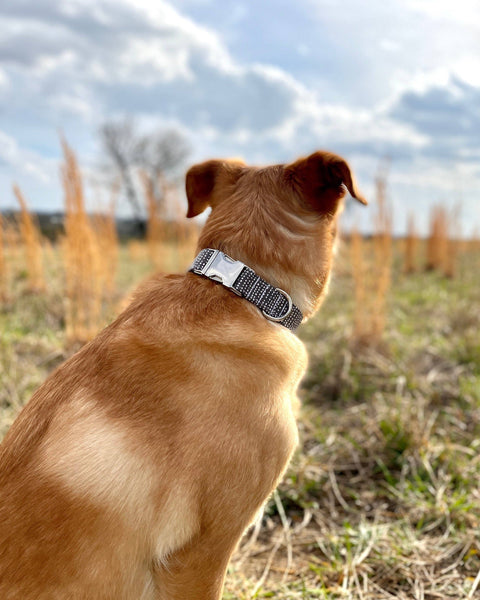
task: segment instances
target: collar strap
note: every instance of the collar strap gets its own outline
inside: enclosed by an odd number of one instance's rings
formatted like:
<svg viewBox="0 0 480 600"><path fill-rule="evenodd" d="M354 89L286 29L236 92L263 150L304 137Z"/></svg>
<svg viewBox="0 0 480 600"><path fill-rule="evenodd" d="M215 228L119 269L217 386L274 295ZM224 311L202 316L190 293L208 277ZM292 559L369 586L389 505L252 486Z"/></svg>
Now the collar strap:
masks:
<svg viewBox="0 0 480 600"><path fill-rule="evenodd" d="M259 308L267 319L278 323L292 330L296 329L302 321L303 315L297 306L293 304L291 297L284 291L269 284L259 276L250 268L240 261L235 260L218 250L207 248L200 251L188 271L195 273L221 283L238 295L244 298Z"/></svg>

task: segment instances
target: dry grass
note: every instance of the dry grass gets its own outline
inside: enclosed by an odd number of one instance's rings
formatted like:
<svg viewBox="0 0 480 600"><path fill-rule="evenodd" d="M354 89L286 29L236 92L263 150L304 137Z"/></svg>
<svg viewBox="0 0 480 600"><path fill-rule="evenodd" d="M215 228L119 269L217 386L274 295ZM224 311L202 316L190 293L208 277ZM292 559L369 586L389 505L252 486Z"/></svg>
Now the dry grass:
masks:
<svg viewBox="0 0 480 600"><path fill-rule="evenodd" d="M164 261L164 257L162 254L162 244L164 236L164 225L159 212L159 208L156 196L153 182L146 172L142 172L142 179L146 201L148 221L147 222L147 245L152 263L156 269L160 269Z"/></svg>
<svg viewBox="0 0 480 600"><path fill-rule="evenodd" d="M446 208L442 205L438 205L433 207L431 214L429 235L427 241L426 270L437 270L448 277L454 277L456 268L456 263L459 247L459 243L456 225L458 222L456 214L449 215Z"/></svg>
<svg viewBox="0 0 480 600"><path fill-rule="evenodd" d="M147 258L148 248L141 240L133 239L127 242L127 246L129 254L129 258L133 261L143 261Z"/></svg>
<svg viewBox="0 0 480 600"><path fill-rule="evenodd" d="M441 270L445 263L448 246L448 235L447 216L446 209L442 206L437 206L432 207L430 218L430 231L427 239L426 258L426 270Z"/></svg>
<svg viewBox="0 0 480 600"><path fill-rule="evenodd" d="M354 334L356 339L363 337L370 328L366 321L368 319L367 306L367 298L368 292L367 275L368 267L365 256L365 242L363 236L359 231L354 229L350 237L350 245L352 264L352 269L355 286L355 306L358 307L354 316Z"/></svg>
<svg viewBox="0 0 480 600"><path fill-rule="evenodd" d="M436 270L449 278L453 278L456 274L459 253L462 245L461 240L460 221L459 217L460 213L460 205L455 206L453 210L449 213L445 207L441 205L437 205L432 208L430 222L430 231L427 239L426 258L426 271Z"/></svg>
<svg viewBox="0 0 480 600"><path fill-rule="evenodd" d="M450 281L435 273L393 278L390 315L382 349L350 345L355 311L354 284L349 263L350 248L340 248L339 263L329 297L318 317L303 327L300 333L310 352L310 369L302 387L303 408L300 418L301 445L289 470L258 524L246 535L232 561L226 583L225 600L244 600L253 598L382 600L387 598L429 600L475 598L479 591L480 552L478 529L480 522L480 348L478 344L480 309L476 271L470 267L480 259L473 246L468 246L460 258L456 279ZM0 314L2 337L0 343L0 428L4 432L33 390L66 355L61 286L57 279L44 295L24 296L17 280L11 310ZM130 262L128 249L120 248L120 287L125 290L152 268L144 244L143 257ZM164 255L175 250L166 246Z"/></svg>
<svg viewBox="0 0 480 600"><path fill-rule="evenodd" d="M12 226L2 228L0 239L0 294L6 300L9 280L26 279L25 291L45 293L42 254L49 260L48 268L56 270L59 254L63 265L62 283L63 311L67 344L82 343L92 338L118 308L121 294L117 293L117 271L120 247L115 224L115 189L107 212L91 216L87 214L84 189L81 172L74 153L65 140L62 140L64 162L61 172L64 195L65 219L65 233L60 243L60 253L45 239L42 244L41 237L19 188L15 185L14 190L20 205L19 229ZM190 224L169 223L161 218L152 183L144 176L146 196L145 201L149 217L147 243L151 264L154 268L169 271L184 270L191 261L198 236L197 226ZM131 241L129 245L131 257L142 264L146 255L144 243ZM170 186L167 191L164 185L162 193L167 196L178 214L184 212L179 199ZM140 273L146 274L149 269L142 266Z"/></svg>
<svg viewBox="0 0 480 600"><path fill-rule="evenodd" d="M66 335L69 342L86 341L93 337L101 326L103 289L106 271L102 263L102 254L96 233L86 212L82 180L78 164L74 153L65 141L62 141L64 164L62 168L62 179L65 202L65 236L63 242L63 253L65 273L65 311Z"/></svg>
<svg viewBox="0 0 480 600"><path fill-rule="evenodd" d="M408 218L407 227L407 233L404 242L404 263L403 272L406 274L411 274L417 272L417 257L419 246L419 238L416 231L415 224L414 215L410 214Z"/></svg>
<svg viewBox="0 0 480 600"><path fill-rule="evenodd" d="M374 231L371 244L368 245L368 256L363 237L359 233L354 231L352 235L351 252L351 258L355 287L355 310L353 340L354 344L372 346L380 344L386 324L387 296L391 280L392 248L392 219L390 209L387 202L386 190L387 182L385 172L381 171L376 181L376 198L374 218Z"/></svg>
<svg viewBox="0 0 480 600"><path fill-rule="evenodd" d="M4 242L4 234L3 219L0 213L0 305L7 301L8 295L8 280L7 265L5 257Z"/></svg>
<svg viewBox="0 0 480 600"><path fill-rule="evenodd" d="M179 192L178 188L172 188L170 193L172 202L174 209L175 226L173 240L179 252L179 259L181 263L187 265L191 264L194 250L199 236L200 230L198 224L194 221L185 219L186 210L179 197Z"/></svg>
<svg viewBox="0 0 480 600"><path fill-rule="evenodd" d="M29 292L38 292L44 290L45 284L42 254L42 247L40 231L35 223L33 218L28 209L26 201L19 187L14 185L13 190L20 207L20 211L19 228L23 244L25 255L24 269L27 274Z"/></svg>
<svg viewBox="0 0 480 600"><path fill-rule="evenodd" d="M15 223L7 222L4 227L4 235L7 270L10 266L10 271L18 271L20 263L24 264L24 252L23 252L21 236Z"/></svg>
<svg viewBox="0 0 480 600"><path fill-rule="evenodd" d="M453 278L456 274L460 250L463 245L461 241L460 215L461 205L457 204L452 211L448 220L448 235L447 250L443 272L446 277Z"/></svg>
<svg viewBox="0 0 480 600"><path fill-rule="evenodd" d="M480 548L478 529L480 522L480 464L479 455L480 415L480 349L476 332L480 325L480 303L471 266L479 257L472 254L464 259L456 284L435 275L419 275L395 279L392 312L382 351L372 347L352 348L349 344L355 300L350 297L352 282L348 276L334 280L332 292L320 315L300 332L310 351L310 369L302 391L304 406L301 417L301 448L279 492L288 528L276 497L269 504L261 526L246 538L233 562L226 598L274 597L288 599L318 598L363 600L398 599L450 599L475 598L479 594Z"/></svg>
<svg viewBox="0 0 480 600"><path fill-rule="evenodd" d="M167 256L168 249L174 246L176 255L175 261L182 270L192 261L192 252L196 245L199 233L199 229L195 223L186 221L185 216L186 210L180 198L178 187L167 182L162 178L156 183L161 189L162 202L159 202L155 191L155 183L143 172L142 177L148 218L147 225L147 246L151 262L155 269L161 270L171 263L171 257ZM141 246L132 241L129 245L133 257L141 257ZM171 219L166 218L165 207L169 208Z"/></svg>
<svg viewBox="0 0 480 600"><path fill-rule="evenodd" d="M113 199L109 208L108 213L95 215L93 222L93 226L96 237L98 251L100 258L99 264L101 272L100 278L103 283L104 295L108 298L114 297L116 284L115 279L118 265L119 247L119 243L115 221L115 203Z"/></svg>

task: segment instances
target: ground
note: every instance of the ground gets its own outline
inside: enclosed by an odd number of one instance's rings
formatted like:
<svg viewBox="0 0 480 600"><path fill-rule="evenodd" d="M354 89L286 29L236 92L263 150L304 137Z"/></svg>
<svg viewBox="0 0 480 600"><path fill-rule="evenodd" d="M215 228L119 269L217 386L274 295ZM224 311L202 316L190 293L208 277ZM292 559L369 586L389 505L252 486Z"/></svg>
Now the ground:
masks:
<svg viewBox="0 0 480 600"><path fill-rule="evenodd" d="M301 388L302 409L299 418L301 443L284 480L266 506L263 518L245 536L229 567L224 596L225 600L254 598L303 599L464 599L480 597L480 321L479 251L462 253L456 277L448 280L436 272L402 275L398 251L387 300L386 331L380 343L362 344L352 338L356 295L346 245L340 251L328 298L316 317L300 328L299 335L309 348L310 368ZM0 436L5 433L18 411L49 372L77 348L65 340L61 263L53 261L46 291L39 293L28 292L24 271L15 271L9 299L0 313ZM117 294L105 309L105 319L110 319L120 307L124 296L149 270L147 255L121 248Z"/></svg>

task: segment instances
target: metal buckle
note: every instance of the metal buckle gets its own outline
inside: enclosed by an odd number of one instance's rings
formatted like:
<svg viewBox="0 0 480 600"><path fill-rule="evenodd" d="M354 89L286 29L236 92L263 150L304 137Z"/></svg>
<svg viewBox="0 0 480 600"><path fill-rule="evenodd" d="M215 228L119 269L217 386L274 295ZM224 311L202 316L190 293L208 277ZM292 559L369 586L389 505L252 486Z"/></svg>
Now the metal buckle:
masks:
<svg viewBox="0 0 480 600"><path fill-rule="evenodd" d="M269 320L275 322L280 322L289 316L292 311L293 307L293 303L291 298L288 293L279 288L274 288L288 300L288 306L287 310L285 314L279 317L275 317L270 315L263 310L262 311L263 315Z"/></svg>
<svg viewBox="0 0 480 600"><path fill-rule="evenodd" d="M233 285L245 266L241 261L236 261L229 256L216 249L206 264L202 269L195 269L194 272L205 276L221 283L228 288L241 297L241 293L234 288Z"/></svg>

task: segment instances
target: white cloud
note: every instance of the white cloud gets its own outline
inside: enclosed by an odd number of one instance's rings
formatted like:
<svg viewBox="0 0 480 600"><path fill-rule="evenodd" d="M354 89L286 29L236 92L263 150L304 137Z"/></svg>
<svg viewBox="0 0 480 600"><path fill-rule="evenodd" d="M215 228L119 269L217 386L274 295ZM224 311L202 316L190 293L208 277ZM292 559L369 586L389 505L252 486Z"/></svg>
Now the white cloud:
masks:
<svg viewBox="0 0 480 600"><path fill-rule="evenodd" d="M18 147L16 141L11 137L0 131L0 162L10 165L14 163L18 155Z"/></svg>
<svg viewBox="0 0 480 600"><path fill-rule="evenodd" d="M480 12L477 0L457 0L455 3L450 0L403 0L404 5L408 7L412 12L422 14L434 21L445 21L451 24L455 24L467 28L467 30L474 29L480 29Z"/></svg>
<svg viewBox="0 0 480 600"><path fill-rule="evenodd" d="M5 70L0 67L0 91L1 89L5 90L8 86L9 84L9 80L5 71Z"/></svg>
<svg viewBox="0 0 480 600"><path fill-rule="evenodd" d="M306 0L310 7L312 16L327 33L334 32L335 38L327 41L332 56L331 67L342 73L344 77L338 84L344 90L349 83L349 74L353 77L357 89L354 97L370 104L382 102L386 95L398 92L404 88L423 84L428 85L433 83L432 79L447 78L451 75L457 76L465 81L478 84L480 77L480 57L479 52L480 26L480 12L478 0L389 0L369 0L368 4L361 5L355 0L344 0L340 6L333 0ZM346 56L345 47L350 47L354 50ZM365 82L359 93L360 81Z"/></svg>
<svg viewBox="0 0 480 600"><path fill-rule="evenodd" d="M94 157L96 129L102 121L118 114L133 113L152 128L161 122L178 123L191 133L199 158L209 154L242 155L248 160L263 162L287 159L322 146L347 154L363 171L364 181L371 177L378 159L390 154L402 185L421 162L423 181L439 189L446 181L438 173L479 158L480 58L471 52L473 35L480 32L474 11L477 0L460 0L451 11L447 2L412 2L373 0L366 11L353 0L346 0L341 11L334 0L304 0L300 2L325 33L316 49L300 35L290 51L299 60L313 60L316 54L324 53L319 79L337 92L334 100L302 79L293 68L288 69L256 62L238 60L214 28L196 24L164 0L72 0L62 3L55 0L18 0L0 8L0 108L1 112L0 161L16 169L33 173L35 178L57 177L50 164L59 153L57 130L61 128L83 159ZM240 2L231 23L248 23L249 11ZM416 171L409 179L421 188ZM198 4L205 0L184 0L183 4Z"/></svg>
<svg viewBox="0 0 480 600"><path fill-rule="evenodd" d="M10 167L21 173L32 175L38 181L45 183L50 182L51 167L52 165L42 157L27 149L20 148L15 139L0 130L0 168Z"/></svg>
<svg viewBox="0 0 480 600"><path fill-rule="evenodd" d="M193 23L164 1L138 0L77 0L66 5L46 0L37 0L35 15L27 17L21 6L0 20L0 30L6 34L0 46L0 56L25 87L26 103L34 99L61 125L68 114L89 123L99 122L108 115L132 112L179 121L200 134L206 130L217 131L217 139L224 135L239 146L280 144L279 154L299 142L310 145L315 142L375 153L399 153L428 146L428 135L400 107L413 92L426 94L436 85L446 85L450 80L450 72L445 68L407 74L400 68L395 89L374 108L356 108L349 102L334 105L322 103L317 94L283 69L263 64L242 65L235 61L217 35L211 30ZM403 45L405 33L400 35L387 27L389 13L375 0L378 10L377 31L383 30L378 43L392 51ZM341 16L332 3L323 1L321 17L335 24ZM398 106L392 115L392 104ZM29 44L22 43L28 36ZM395 3L394 14L399 11Z"/></svg>

